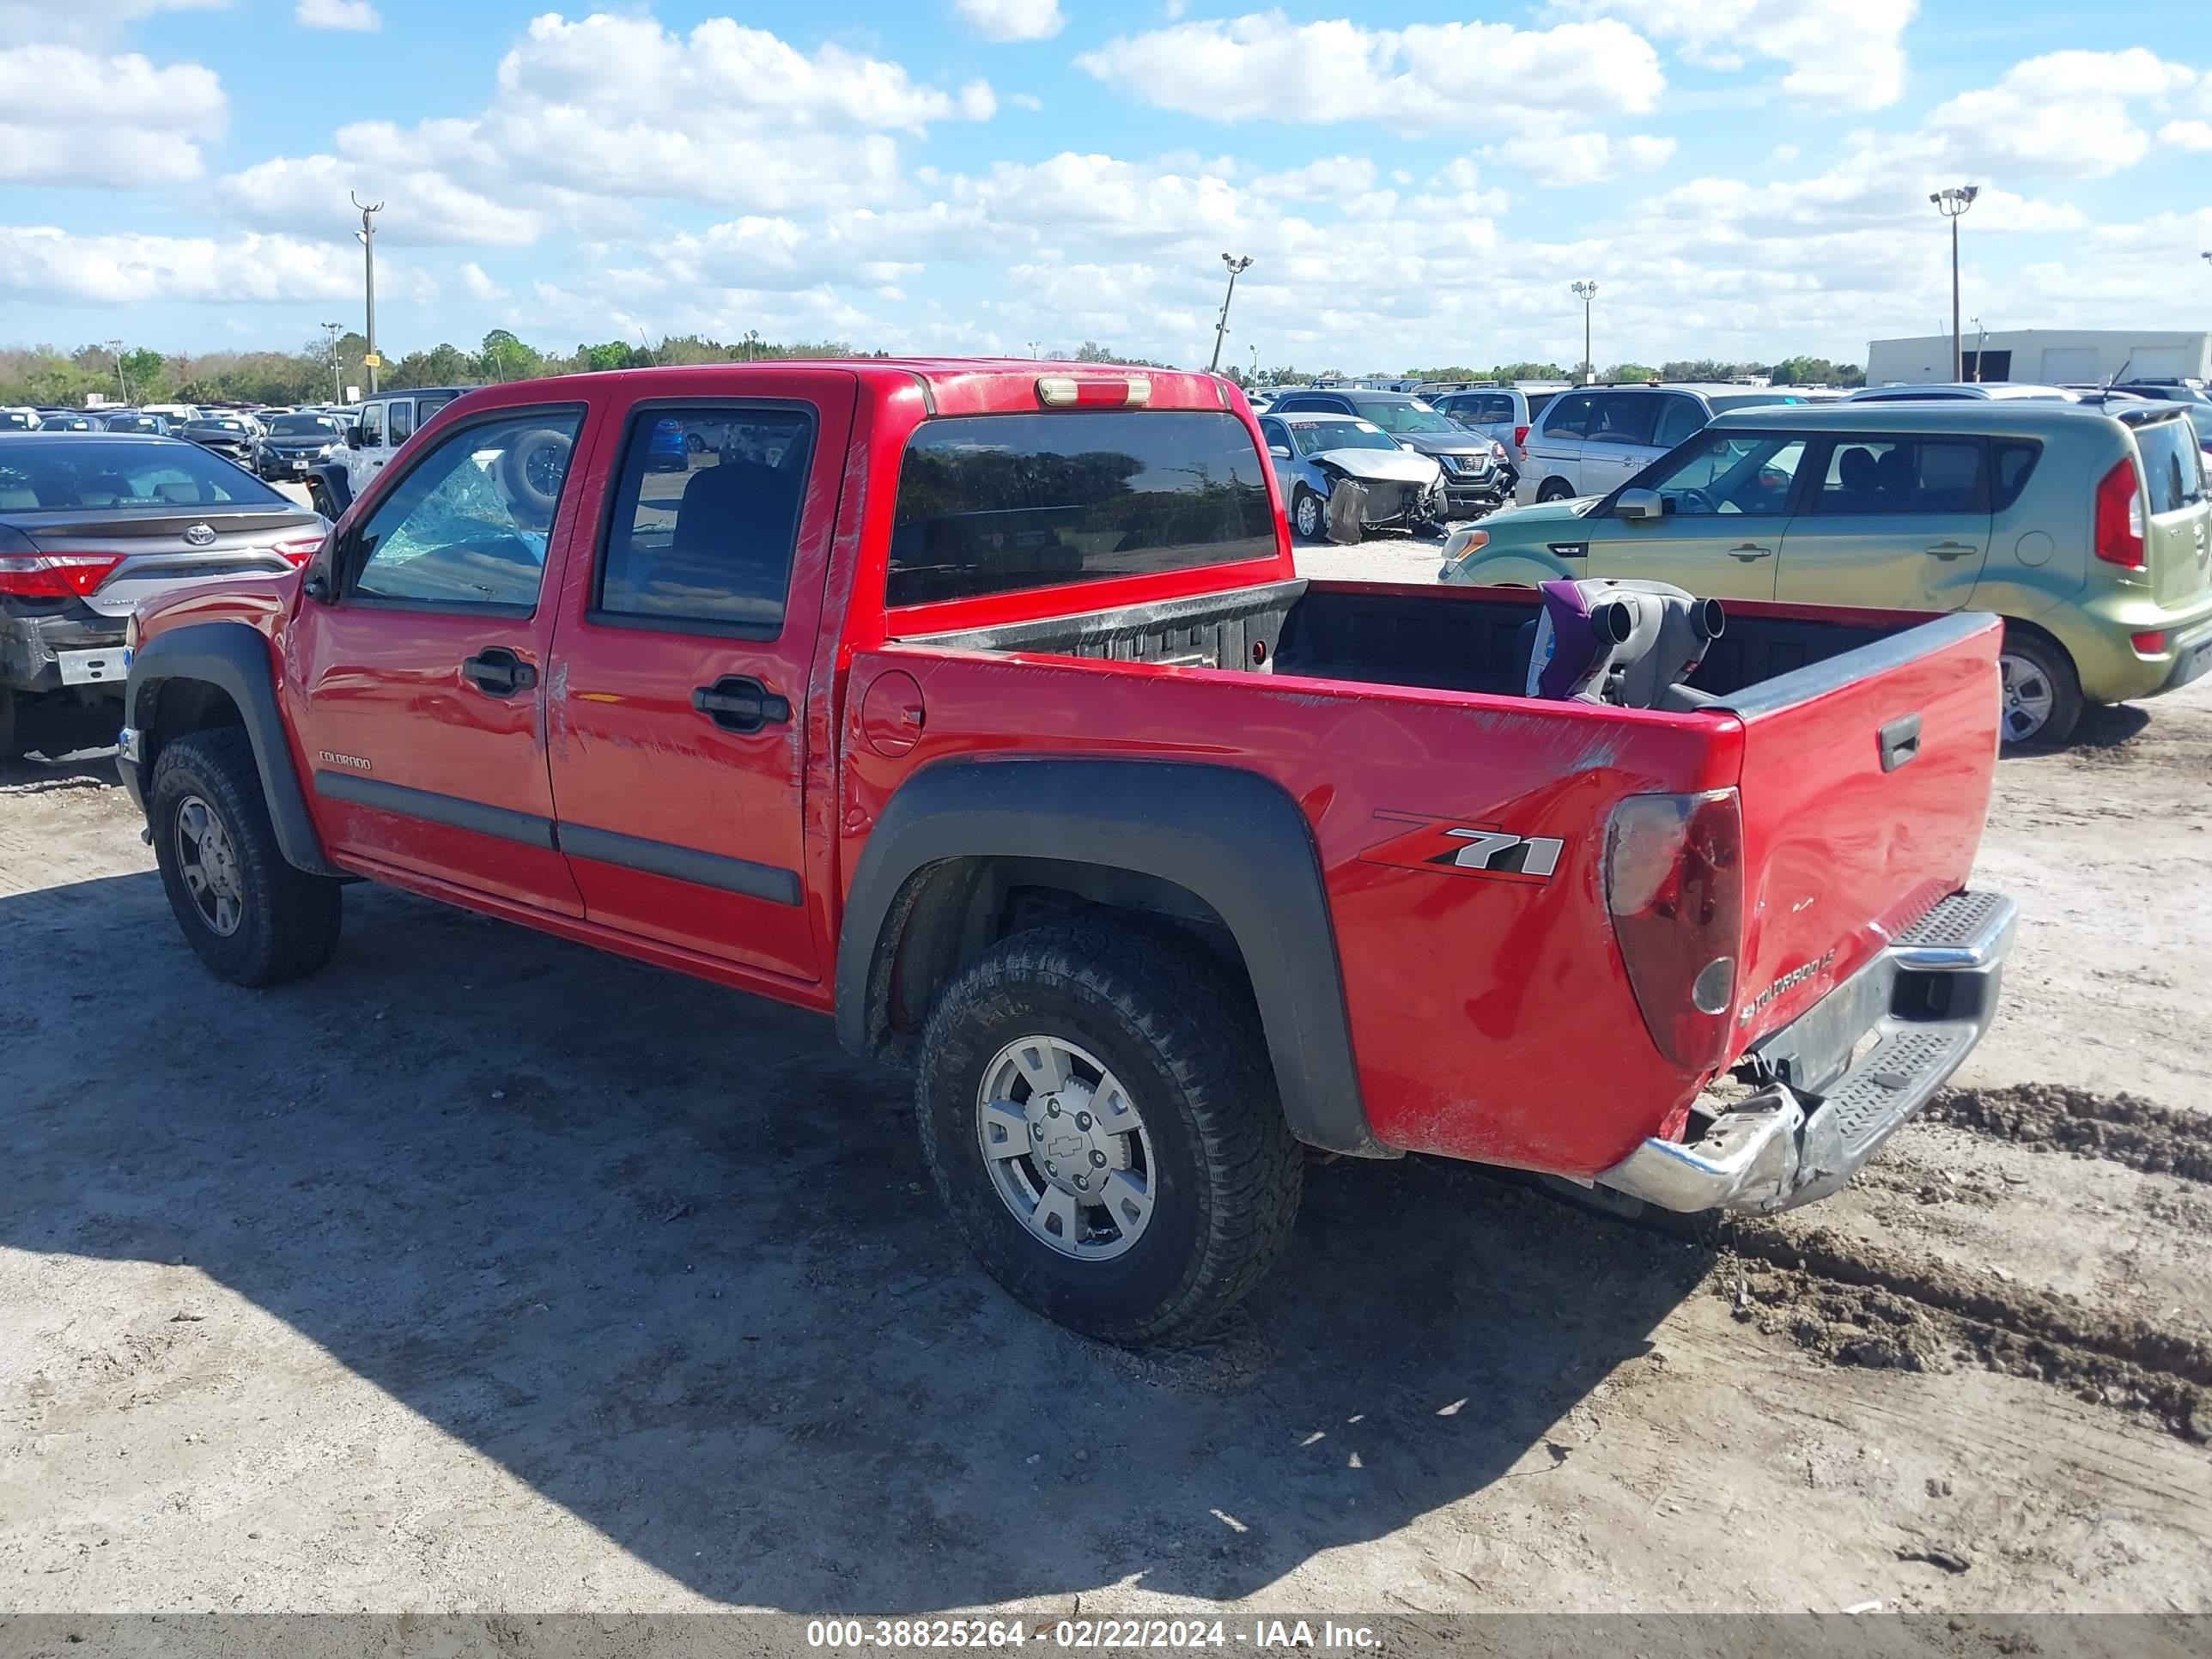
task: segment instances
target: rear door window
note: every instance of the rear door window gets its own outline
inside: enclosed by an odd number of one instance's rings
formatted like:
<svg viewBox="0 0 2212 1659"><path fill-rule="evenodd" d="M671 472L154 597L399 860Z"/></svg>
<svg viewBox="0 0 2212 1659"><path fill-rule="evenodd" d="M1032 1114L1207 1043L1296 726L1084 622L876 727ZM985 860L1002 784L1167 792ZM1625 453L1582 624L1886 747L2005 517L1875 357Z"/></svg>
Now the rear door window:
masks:
<svg viewBox="0 0 2212 1659"><path fill-rule="evenodd" d="M1541 428L1545 434L1578 437L1587 435L1598 401L1597 394L1584 392L1561 397L1553 406Z"/></svg>
<svg viewBox="0 0 2212 1659"><path fill-rule="evenodd" d="M1993 477L1993 510L2002 513L2013 506L2025 489L2041 453L2041 445L2031 441L1999 442L1995 450Z"/></svg>
<svg viewBox="0 0 2212 1659"><path fill-rule="evenodd" d="M1650 447L1662 398L1646 393L1613 393L1599 398L1588 436L1592 443Z"/></svg>
<svg viewBox="0 0 2212 1659"><path fill-rule="evenodd" d="M1835 440L1820 488L1812 494L1810 511L1820 515L1984 514L1989 510L1984 471L1984 444L1974 438L1917 439L1851 439Z"/></svg>
<svg viewBox="0 0 2212 1659"><path fill-rule="evenodd" d="M781 630L812 453L815 423L811 408L797 405L651 406L633 416L592 616L594 620L677 631L727 632L771 639Z"/></svg>
<svg viewBox="0 0 2212 1659"><path fill-rule="evenodd" d="M886 595L888 605L901 606L1272 558L1278 550L1263 459L1242 422L1226 412L1115 410L948 417L924 421L910 439L898 483Z"/></svg>

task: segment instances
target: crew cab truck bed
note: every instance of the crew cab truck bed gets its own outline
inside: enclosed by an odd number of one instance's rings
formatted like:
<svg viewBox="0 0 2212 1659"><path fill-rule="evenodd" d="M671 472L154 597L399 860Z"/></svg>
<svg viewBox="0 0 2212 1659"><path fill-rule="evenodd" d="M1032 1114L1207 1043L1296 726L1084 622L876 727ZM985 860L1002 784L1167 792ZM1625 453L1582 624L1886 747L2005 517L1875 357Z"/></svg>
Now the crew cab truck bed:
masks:
<svg viewBox="0 0 2212 1659"><path fill-rule="evenodd" d="M914 1067L921 1163L977 1256L1018 1297L1081 1330L1125 1343L1187 1338L1219 1320L1279 1252L1296 1209L1302 1144L1364 1157L1424 1152L1547 1172L1676 1209L1784 1207L1832 1192L1954 1068L1989 1022L2012 917L2008 901L1965 893L1996 754L1998 624L1988 618L1738 606L1678 713L1524 696L1537 596L1527 591L1305 583L1295 576L1271 471L1241 396L1213 378L1022 363L734 366L587 377L475 392L440 414L345 516L302 580L167 605L137 622L124 753L180 926L216 971L254 984L310 972L336 948L343 878L370 878L834 1015L848 1047ZM1733 1071L1753 1088L1722 1110L1709 1087Z"/></svg>

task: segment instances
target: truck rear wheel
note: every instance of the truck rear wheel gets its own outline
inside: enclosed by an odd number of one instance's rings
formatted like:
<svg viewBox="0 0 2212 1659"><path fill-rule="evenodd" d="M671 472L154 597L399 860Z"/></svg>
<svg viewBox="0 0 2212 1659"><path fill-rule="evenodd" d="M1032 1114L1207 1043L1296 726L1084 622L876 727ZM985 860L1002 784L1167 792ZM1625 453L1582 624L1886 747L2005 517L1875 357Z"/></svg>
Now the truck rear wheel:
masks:
<svg viewBox="0 0 2212 1659"><path fill-rule="evenodd" d="M222 728L187 734L162 747L149 791L149 818L163 886L187 942L217 976L246 987L268 987L306 976L327 963L338 944L342 911L341 883L301 872L285 861L270 824L250 741L242 729Z"/></svg>
<svg viewBox="0 0 2212 1659"><path fill-rule="evenodd" d="M1083 923L1034 929L1006 939L958 974L939 1000L924 1034L915 1099L924 1154L937 1194L981 1263L1019 1302L1083 1334L1130 1346L1193 1340L1213 1327L1260 1281L1287 1242L1297 1208L1304 1159L1279 1107L1255 1011L1201 952L1172 936Z"/></svg>

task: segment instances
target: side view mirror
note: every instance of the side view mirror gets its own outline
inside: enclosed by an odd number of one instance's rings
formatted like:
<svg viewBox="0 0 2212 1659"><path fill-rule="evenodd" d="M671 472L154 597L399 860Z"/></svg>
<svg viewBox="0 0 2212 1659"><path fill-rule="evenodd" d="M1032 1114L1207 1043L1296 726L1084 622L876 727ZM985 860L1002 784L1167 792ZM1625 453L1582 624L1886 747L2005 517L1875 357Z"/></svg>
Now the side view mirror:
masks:
<svg viewBox="0 0 2212 1659"><path fill-rule="evenodd" d="M1274 459L1287 459L1291 458L1291 452L1288 447L1277 445L1270 447L1269 453Z"/></svg>
<svg viewBox="0 0 2212 1659"><path fill-rule="evenodd" d="M345 441L349 447L358 450L364 447L364 435L361 426L356 422L347 428Z"/></svg>
<svg viewBox="0 0 2212 1659"><path fill-rule="evenodd" d="M1657 520L1664 516L1665 504L1662 497L1656 491L1648 489L1634 488L1624 490L1616 501L1615 510L1619 517L1628 521Z"/></svg>
<svg viewBox="0 0 2212 1659"><path fill-rule="evenodd" d="M328 603L331 597L331 586L326 574L319 569L310 570L303 582L301 591L305 597L318 603Z"/></svg>

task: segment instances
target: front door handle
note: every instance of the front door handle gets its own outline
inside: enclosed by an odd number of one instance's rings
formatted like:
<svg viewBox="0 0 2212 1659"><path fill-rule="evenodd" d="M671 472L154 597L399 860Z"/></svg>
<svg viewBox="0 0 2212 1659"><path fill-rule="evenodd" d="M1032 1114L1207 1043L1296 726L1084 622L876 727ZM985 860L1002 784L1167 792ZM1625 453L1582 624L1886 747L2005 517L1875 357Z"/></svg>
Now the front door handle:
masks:
<svg viewBox="0 0 2212 1659"><path fill-rule="evenodd" d="M692 701L695 709L708 716L720 728L738 732L756 732L767 725L789 722L792 708L787 699L769 690L761 680L747 677L725 675L712 685L695 688Z"/></svg>
<svg viewBox="0 0 2212 1659"><path fill-rule="evenodd" d="M504 698L537 684L538 676L535 667L520 659L514 652L505 647L490 647L465 660L460 668L464 677L486 695Z"/></svg>
<svg viewBox="0 0 2212 1659"><path fill-rule="evenodd" d="M1947 541L1927 547L1924 550L1932 556L1947 561L1955 560L1967 556L1978 550L1973 545L1951 541Z"/></svg>
<svg viewBox="0 0 2212 1659"><path fill-rule="evenodd" d="M1751 544L1745 544L1729 550L1730 556L1746 563L1772 556L1773 550Z"/></svg>

